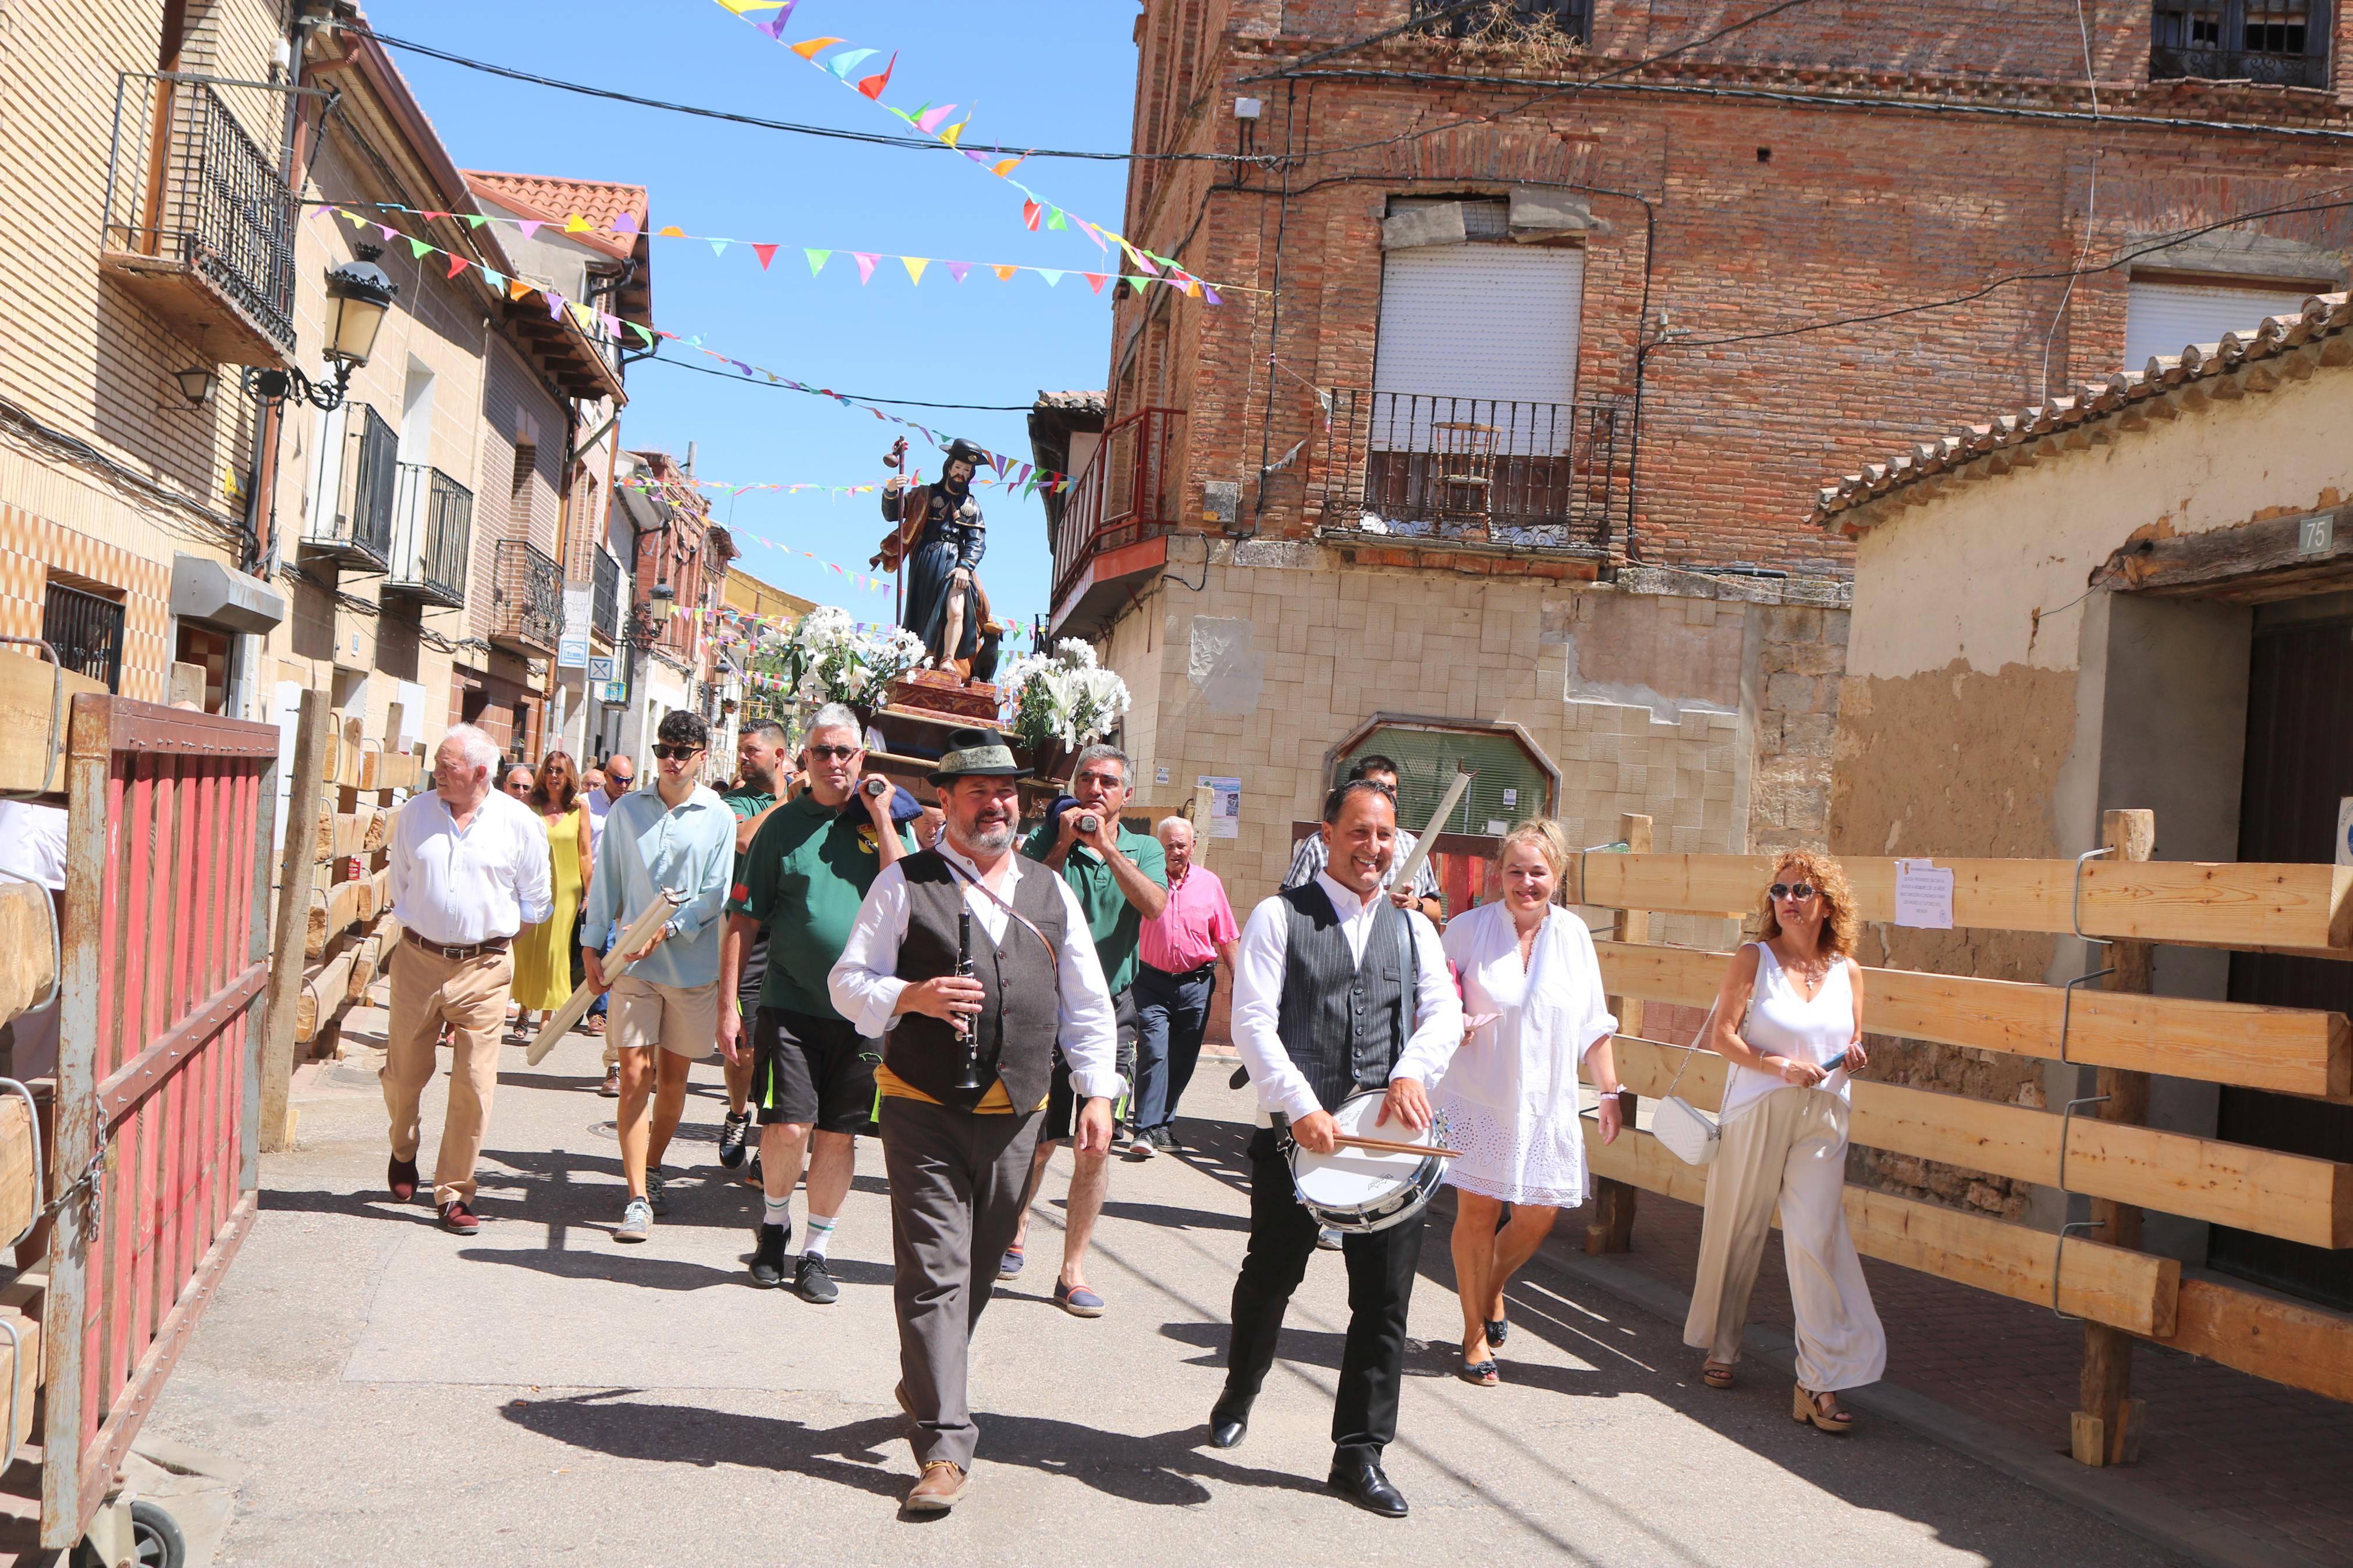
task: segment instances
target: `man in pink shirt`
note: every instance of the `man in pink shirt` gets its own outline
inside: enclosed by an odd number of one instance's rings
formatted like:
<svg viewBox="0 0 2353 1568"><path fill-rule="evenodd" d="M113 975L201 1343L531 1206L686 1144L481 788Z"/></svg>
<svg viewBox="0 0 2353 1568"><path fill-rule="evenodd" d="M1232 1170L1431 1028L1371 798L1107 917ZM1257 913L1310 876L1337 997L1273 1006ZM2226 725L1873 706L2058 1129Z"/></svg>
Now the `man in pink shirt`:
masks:
<svg viewBox="0 0 2353 1568"><path fill-rule="evenodd" d="M1138 955L1140 963L1134 988L1139 1028L1134 1138L1127 1155L1132 1160L1145 1160L1175 1147L1172 1126L1179 1100L1196 1068L1215 985L1217 960L1224 958L1230 972L1240 931L1217 875L1193 863L1194 831L1189 820L1173 816L1161 821L1155 832L1165 850L1168 880L1168 901L1160 915L1141 923Z"/></svg>

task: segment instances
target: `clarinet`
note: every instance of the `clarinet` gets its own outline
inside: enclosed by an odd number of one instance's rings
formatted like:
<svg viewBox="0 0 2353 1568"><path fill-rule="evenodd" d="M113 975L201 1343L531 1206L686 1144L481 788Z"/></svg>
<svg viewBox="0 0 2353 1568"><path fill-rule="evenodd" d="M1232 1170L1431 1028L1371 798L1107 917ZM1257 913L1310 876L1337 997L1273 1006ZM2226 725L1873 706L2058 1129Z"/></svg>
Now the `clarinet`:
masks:
<svg viewBox="0 0 2353 1568"><path fill-rule="evenodd" d="M954 1087L960 1090L976 1090L982 1088L977 1054L977 1035L974 1018L968 1015L958 1014L955 1026L964 1048L963 1073ZM972 956L971 914L968 906L959 908L957 976L973 979L975 971Z"/></svg>

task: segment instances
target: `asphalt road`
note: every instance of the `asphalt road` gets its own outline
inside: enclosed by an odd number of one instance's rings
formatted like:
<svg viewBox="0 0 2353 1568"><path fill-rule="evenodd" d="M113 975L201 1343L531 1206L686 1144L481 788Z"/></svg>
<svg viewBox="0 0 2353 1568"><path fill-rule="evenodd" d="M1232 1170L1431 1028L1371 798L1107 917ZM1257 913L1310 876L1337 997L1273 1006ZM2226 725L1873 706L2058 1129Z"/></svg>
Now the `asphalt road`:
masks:
<svg viewBox="0 0 2353 1568"><path fill-rule="evenodd" d="M265 1160L263 1213L152 1417L151 1431L242 1466L219 1561L239 1564L801 1563L1433 1563L2146 1564L2170 1561L2142 1540L1886 1422L1833 1439L1790 1421L1788 1384L1757 1363L1734 1392L1708 1391L1673 1327L1537 1260L1515 1289L1503 1386L1483 1390L1445 1374L1458 1325L1441 1222L1430 1226L1413 1309L1401 1430L1388 1468L1414 1509L1405 1522L1365 1515L1325 1492L1332 1386L1346 1314L1339 1259L1320 1254L1292 1309L1277 1368L1240 1449L1208 1449L1202 1422L1219 1384L1225 1308L1246 1235L1239 1157L1248 1107L1208 1063L1187 1102L1187 1156L1117 1165L1090 1275L1111 1311L1086 1322L1050 1305L1066 1163L1049 1177L1022 1280L1001 1287L977 1336L975 1399L983 1431L972 1492L947 1518L902 1521L896 1503L914 1475L891 1392L896 1371L881 1152L870 1143L834 1247L843 1298L823 1309L750 1286L744 1268L757 1203L717 1172L718 1075L702 1067L673 1162L672 1214L641 1247L614 1244L621 1193L609 1102L594 1096L596 1045L575 1036L535 1070L510 1049L487 1146L480 1236L460 1240L384 1194L384 1125L362 1010L352 1016L353 1056L303 1092L299 1151ZM428 1156L443 1090L427 1099Z"/></svg>

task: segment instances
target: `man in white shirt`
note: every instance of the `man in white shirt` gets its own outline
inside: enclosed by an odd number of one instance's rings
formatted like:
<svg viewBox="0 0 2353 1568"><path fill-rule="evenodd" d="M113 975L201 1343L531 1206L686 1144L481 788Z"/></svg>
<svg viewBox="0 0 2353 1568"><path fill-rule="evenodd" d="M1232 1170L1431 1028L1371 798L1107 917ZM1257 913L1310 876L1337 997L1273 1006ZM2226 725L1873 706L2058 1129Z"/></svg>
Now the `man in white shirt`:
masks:
<svg viewBox="0 0 2353 1568"><path fill-rule="evenodd" d="M444 1228L464 1236L477 1231L475 1172L496 1083L500 1034L514 976L511 942L522 925L548 920L552 910L552 873L546 832L531 807L491 788L500 753L494 741L472 725L449 729L435 752L434 790L415 795L399 809L389 840L389 892L404 934L390 962L391 1004L382 1083L389 1117L392 1151L386 1182L396 1201L409 1202L417 1188L421 1097L435 1070L437 1039L447 1023L454 1054L448 1101L437 1162L434 1199Z"/></svg>
<svg viewBox="0 0 2353 1568"><path fill-rule="evenodd" d="M1395 796L1375 783L1356 779L1332 791L1322 813L1327 865L1310 883L1263 900L1251 913L1240 941L1231 1027L1263 1112L1274 1122L1251 1139L1251 1227L1246 1256L1235 1287L1226 1385L1210 1415L1210 1445L1229 1449L1243 1439L1251 1406L1272 1363L1282 1315L1316 1246L1317 1221L1295 1194L1286 1145L1328 1155L1336 1147L1334 1111L1359 1091L1387 1089L1380 1121L1419 1131L1431 1125L1427 1089L1441 1077L1462 1037L1462 1015L1436 931L1421 911L1403 910L1381 892L1396 850ZM1380 1468L1384 1447L1395 1437L1404 1337L1423 1223L1419 1213L1398 1225L1344 1239L1351 1309L1332 1428L1335 1452L1328 1484L1348 1500L1384 1517L1403 1518L1408 1505Z"/></svg>
<svg viewBox="0 0 2353 1568"><path fill-rule="evenodd" d="M1062 879L1014 853L1021 769L994 731L957 730L934 774L946 821L938 847L903 857L877 873L828 984L830 1001L862 1036L884 1040L876 1081L892 1218L894 1301L901 1342L900 1403L913 1422L912 1442L922 1476L905 1500L910 1513L944 1512L963 1496L977 1437L965 1389L970 1338L994 1288L997 1261L1016 1231L1059 1047L1082 1104L1075 1146L1100 1155L1110 1148L1112 1098L1120 1093L1114 1011L1082 908Z"/></svg>

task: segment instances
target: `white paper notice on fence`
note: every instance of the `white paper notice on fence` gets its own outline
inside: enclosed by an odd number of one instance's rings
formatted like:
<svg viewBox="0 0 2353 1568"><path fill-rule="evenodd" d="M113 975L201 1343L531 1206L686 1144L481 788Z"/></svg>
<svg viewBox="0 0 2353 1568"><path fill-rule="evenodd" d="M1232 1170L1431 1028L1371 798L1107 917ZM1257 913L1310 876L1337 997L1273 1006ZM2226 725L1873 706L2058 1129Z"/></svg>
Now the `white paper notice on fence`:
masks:
<svg viewBox="0 0 2353 1568"><path fill-rule="evenodd" d="M1952 930L1955 874L1951 868L1937 868L1930 859L1897 859L1896 866L1894 924L1903 927L1942 930Z"/></svg>
<svg viewBox="0 0 2353 1568"><path fill-rule="evenodd" d="M1240 782L1238 777L1219 777L1201 774L1198 779L1198 785L1209 789L1212 794L1210 818L1207 835L1212 838L1234 839L1239 837Z"/></svg>

